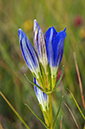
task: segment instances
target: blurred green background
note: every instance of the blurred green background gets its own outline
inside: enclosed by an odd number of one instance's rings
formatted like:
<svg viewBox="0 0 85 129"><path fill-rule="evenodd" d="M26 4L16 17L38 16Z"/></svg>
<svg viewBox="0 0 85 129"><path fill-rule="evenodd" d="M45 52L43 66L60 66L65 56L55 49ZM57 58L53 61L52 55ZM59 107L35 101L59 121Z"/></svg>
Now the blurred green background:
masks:
<svg viewBox="0 0 85 129"><path fill-rule="evenodd" d="M50 26L54 26L58 32L62 29L63 30L67 25L67 36L65 42L64 53L62 62L59 68L60 69L62 69L62 65L66 66L65 67L65 72L64 77L62 81L52 96L54 116L56 114L60 100L63 94L64 96L65 94L64 102L66 102L70 108L74 115L80 128L81 129L84 127L84 121L75 104L71 96L67 90L68 87L71 90L75 97L82 111L85 113L85 111L83 107L82 102L79 85L76 70L73 56L73 52L77 53L76 54L78 64L82 82L83 87L83 91L85 94L85 37L85 1L83 0L7 0L0 0L0 90L6 97L17 111L30 127L32 129L44 129L43 125L37 120L27 108L24 104L27 103L32 108L35 113L43 119L43 117L41 111L34 93L33 87L31 85L26 79L23 74L26 73L28 77L32 80L32 76L31 73L24 62L23 58L22 57L18 39L18 28L22 28L22 29L27 35L33 44L33 20L36 18L44 33L49 27ZM23 125L0 95L0 122L3 128L4 129L26 129ZM76 129L76 127L72 117L71 116L68 110L65 106L63 102L62 105L61 110L60 112L56 122L55 129L59 129L60 127L60 122L62 116L62 125L63 129Z"/></svg>

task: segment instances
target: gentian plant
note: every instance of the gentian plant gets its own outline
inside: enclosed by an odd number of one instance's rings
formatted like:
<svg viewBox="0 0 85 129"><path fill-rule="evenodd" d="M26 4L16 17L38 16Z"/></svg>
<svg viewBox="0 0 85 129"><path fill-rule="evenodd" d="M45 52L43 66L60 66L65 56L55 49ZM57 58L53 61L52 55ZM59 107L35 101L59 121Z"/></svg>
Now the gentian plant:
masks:
<svg viewBox="0 0 85 129"><path fill-rule="evenodd" d="M58 33L55 29L54 27L51 27L46 31L45 36L43 33L39 25L35 19L34 21L34 34L33 32L34 48L33 46L28 38L24 32L20 29L18 31L19 42L20 44L22 54L25 61L28 67L32 73L33 75L33 82L32 82L28 79L34 86L34 90L39 103L45 120L45 124L44 124L46 128L53 129L53 119L52 108L52 104L51 95L55 88L59 83L62 77L63 71L62 72L61 76L59 80L56 85L57 73L58 75L58 69L62 59L64 47L64 43L66 36L66 28Z"/></svg>

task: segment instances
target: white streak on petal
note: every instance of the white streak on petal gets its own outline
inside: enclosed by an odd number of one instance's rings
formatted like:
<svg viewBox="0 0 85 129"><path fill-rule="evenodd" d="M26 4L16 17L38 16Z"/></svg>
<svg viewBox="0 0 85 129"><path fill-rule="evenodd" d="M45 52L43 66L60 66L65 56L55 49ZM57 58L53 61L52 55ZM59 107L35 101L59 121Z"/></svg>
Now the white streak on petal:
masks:
<svg viewBox="0 0 85 129"><path fill-rule="evenodd" d="M39 102L39 103L42 107L43 111L44 111L48 110L49 106L49 102L47 94L45 98L45 96L42 91L38 88L36 87L37 88L37 92L36 96ZM36 83L39 87L39 85L37 81L36 79ZM36 93L36 92L35 91L35 93Z"/></svg>
<svg viewBox="0 0 85 129"><path fill-rule="evenodd" d="M47 56L46 45L44 35L41 29L36 20L34 20L34 42L35 48L37 52L39 57L39 61L43 64L44 68L47 66L48 62Z"/></svg>
<svg viewBox="0 0 85 129"><path fill-rule="evenodd" d="M35 73L36 77L39 78L38 76L38 72L40 72L39 61L36 53L30 41L27 37L25 33L20 29L19 28L18 35L20 44L22 52L24 59L28 66L31 71L31 72Z"/></svg>
<svg viewBox="0 0 85 129"><path fill-rule="evenodd" d="M52 41L53 33L53 29L51 27L51 31L49 41L50 53L49 54L50 58L50 62L49 63L51 67L52 65L52 61L55 61L53 59L54 55L53 54Z"/></svg>
<svg viewBox="0 0 85 129"><path fill-rule="evenodd" d="M40 69L39 68L39 64L35 70L35 68L34 63L32 59L26 46L25 39L23 38L22 42L23 46L23 49L27 50L25 52L25 56L31 67L32 68L32 72L34 72L38 79L38 73ZM34 54L33 52L32 54ZM37 63L38 63L38 62L37 61Z"/></svg>

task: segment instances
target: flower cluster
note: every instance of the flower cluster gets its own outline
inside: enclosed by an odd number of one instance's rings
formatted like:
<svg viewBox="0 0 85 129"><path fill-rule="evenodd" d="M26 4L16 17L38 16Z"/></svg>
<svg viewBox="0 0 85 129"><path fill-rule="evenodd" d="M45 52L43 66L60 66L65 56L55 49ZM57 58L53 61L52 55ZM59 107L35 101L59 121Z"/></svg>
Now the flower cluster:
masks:
<svg viewBox="0 0 85 129"><path fill-rule="evenodd" d="M30 41L27 37L25 33L20 29L19 28L18 33L19 41L23 57L28 67L31 71L34 77L34 83L40 85L41 88L45 91L52 91L54 89L56 82L57 73L59 65L60 65L63 54L64 45L64 41L66 37L66 27L63 31L57 32L56 31L54 27L50 27L46 32L44 37L44 35L41 29L36 20L34 20L34 34L33 32L34 48ZM38 100L41 105L42 105L43 109L45 109L45 107L43 107L43 103L47 102L48 100L48 98L46 94L41 91L36 87L35 88L35 92ZM42 97L39 96L41 95Z"/></svg>

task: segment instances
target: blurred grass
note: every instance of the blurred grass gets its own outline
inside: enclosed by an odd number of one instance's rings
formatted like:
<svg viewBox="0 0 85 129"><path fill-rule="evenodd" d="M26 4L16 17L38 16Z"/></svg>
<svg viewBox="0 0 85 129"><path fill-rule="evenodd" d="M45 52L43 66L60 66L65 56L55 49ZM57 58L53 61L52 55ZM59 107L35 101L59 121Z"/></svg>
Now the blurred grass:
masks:
<svg viewBox="0 0 85 129"><path fill-rule="evenodd" d="M65 102L67 102L69 106L75 115L79 124L80 128L83 128L84 124L83 118L82 118L75 105L70 95L67 91L67 88L69 88L77 99L82 111L85 112L83 108L77 76L73 56L73 52L75 52L79 68L81 78L83 87L85 89L85 54L84 55L85 47L85 38L81 32L83 29L83 33L85 33L85 4L84 0L79 0L75 1L71 0L67 1L68 0L48 0L50 1L44 0L23 0L17 0L19 1L14 0L10 0L8 1L4 0L0 0L0 89L8 99L18 112L32 129L41 128L45 128L41 124L27 109L24 104L24 103L28 103L33 110L35 112L43 119L39 106L37 103L32 86L27 81L24 76L24 73L26 73L28 77L32 80L32 76L30 72L26 66L22 57L19 44L18 41L18 28L22 28L23 30L27 35L33 44L33 28L32 24L34 19L36 18L44 33L48 28L49 26L53 26L55 27L57 31L59 31L67 26L67 36L65 42L65 46L63 58L62 63L60 67L64 64L65 68L65 75L59 87L58 87L53 95L53 105L54 113L56 113L62 94L66 95L65 96ZM4 101L0 95L0 124L1 122L3 128L6 129L16 129L14 128L24 129L24 127L20 122L15 115ZM74 122L69 113L64 105L65 104L62 104L62 108L58 118L56 124L55 128L60 128L60 124L61 116L63 116L62 121L62 125L63 129L72 129L72 128L76 129ZM77 14L81 16L83 20L83 24L80 26L75 26L74 23L74 19ZM85 94L85 90L84 90L84 94Z"/></svg>

